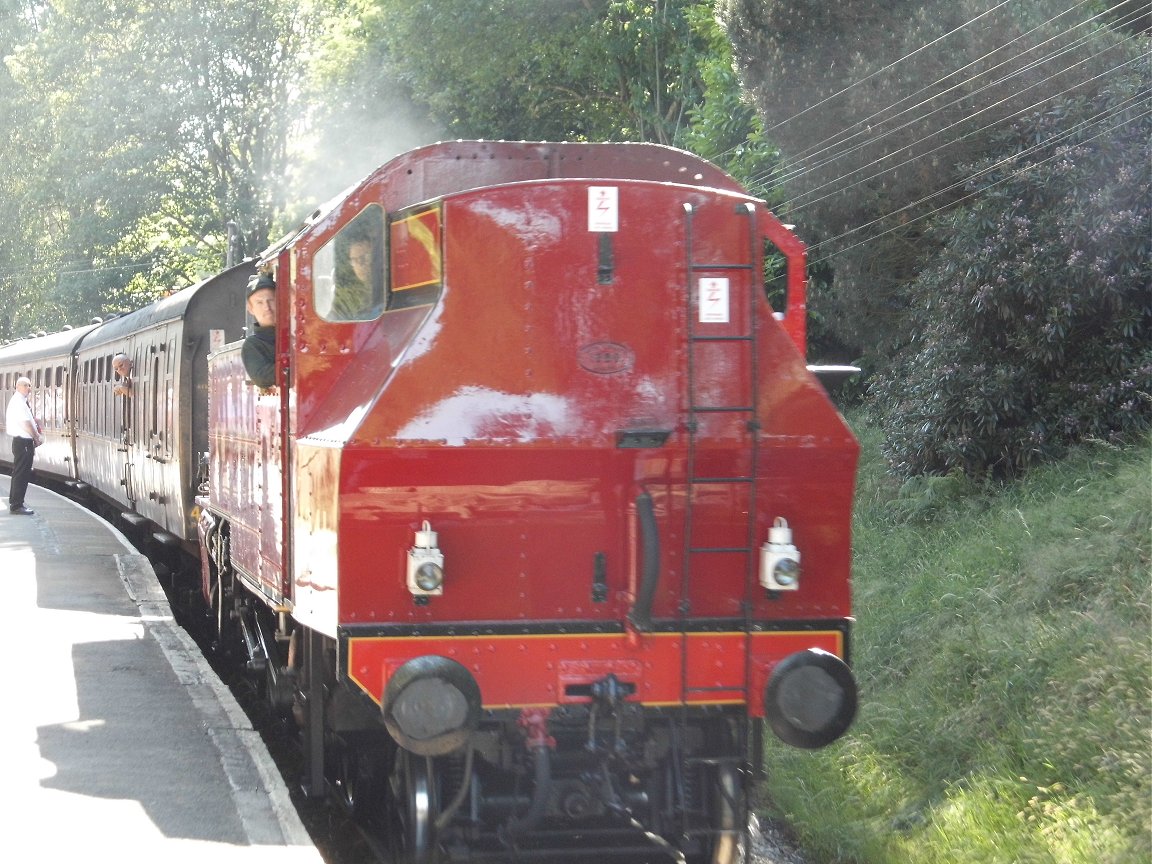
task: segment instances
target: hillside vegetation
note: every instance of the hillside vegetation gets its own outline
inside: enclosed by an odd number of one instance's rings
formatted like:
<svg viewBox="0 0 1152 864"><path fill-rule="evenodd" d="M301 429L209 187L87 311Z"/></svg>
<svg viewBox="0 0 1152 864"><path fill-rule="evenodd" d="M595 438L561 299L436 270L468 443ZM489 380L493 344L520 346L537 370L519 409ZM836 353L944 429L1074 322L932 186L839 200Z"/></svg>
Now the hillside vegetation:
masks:
<svg viewBox="0 0 1152 864"><path fill-rule="evenodd" d="M1032 471L1011 486L980 486L955 476L917 479L901 486L885 475L876 431L854 422L864 446L855 525L855 666L863 695L858 719L846 739L814 754L773 746L768 753L768 808L794 825L811 863L913 864L929 862L1035 862L1039 864L1135 864L1152 860L1152 722L1150 580L1152 441L1122 450L1102 443L1082 445L1062 461Z"/></svg>

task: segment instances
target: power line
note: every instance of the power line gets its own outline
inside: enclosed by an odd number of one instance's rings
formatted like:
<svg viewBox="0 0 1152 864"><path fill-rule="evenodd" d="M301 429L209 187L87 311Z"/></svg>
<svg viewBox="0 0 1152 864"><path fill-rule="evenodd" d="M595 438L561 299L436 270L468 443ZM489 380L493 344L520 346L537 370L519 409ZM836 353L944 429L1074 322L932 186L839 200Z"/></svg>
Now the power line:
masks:
<svg viewBox="0 0 1152 864"><path fill-rule="evenodd" d="M1037 69L1043 64L1079 47L1092 38L1092 34L1088 34L1019 68L952 101L914 117L903 124L876 136L871 136L874 127L889 123L904 115L963 86L972 84L1017 59L1071 33L1076 29L1094 21L1098 15L1058 33L1036 45L1026 47L1024 51L940 92L881 121L873 123L881 114L893 110L903 102L920 95L974 64L987 59L1035 31L1038 27L997 48L958 70L947 74L932 85L925 87L893 104L875 112L867 118L854 122L848 129L864 124L865 128L833 144L829 144L810 154L803 152L785 164L800 165L803 159L815 157L867 135L863 141L827 157L821 161L776 174L777 182L787 182L831 163L895 133L911 126L992 88L1006 83L1013 77ZM847 129L825 139L822 144L848 134ZM1043 27L1076 8L1072 8L1038 26Z"/></svg>
<svg viewBox="0 0 1152 864"><path fill-rule="evenodd" d="M766 128L766 133L786 124L857 87L897 66L903 62L970 26L984 17L989 15L1012 2L1012 0L1003 0L994 7L946 33L931 42L917 48L908 54L880 69L875 71L822 100L771 126Z"/></svg>
<svg viewBox="0 0 1152 864"><path fill-rule="evenodd" d="M851 229L836 236L815 243L808 247L810 251L852 235L926 202L946 191L960 187L1003 166L1017 161L1022 157L1052 145L1097 122L1086 121L1070 129L988 166L938 192L928 195L869 222ZM906 229L908 225L924 220L952 208L958 204L982 194L988 189L1005 182L1056 158L1060 154L1053 154L1007 174L983 187L935 209L914 217L899 225L878 233L856 243L810 261L810 267L896 231ZM1111 133L1127 124L1152 115L1152 107L1143 112L1077 143L1085 144ZM1127 100L1115 109L1105 113L1107 119L1119 113L1129 103L1144 102L1137 96Z"/></svg>
<svg viewBox="0 0 1152 864"><path fill-rule="evenodd" d="M883 122L890 122L903 114L921 107L928 99L906 108L882 121L878 120L881 115L894 110L901 104L931 91L951 78L1007 49L1092 0L1080 0L1076 5L1065 10L964 65L890 105L875 111L867 117L853 122L850 126L797 153L786 160L786 164L797 163L830 150L839 144L845 144L852 139L871 132L872 127ZM1016 59L1016 55L941 91L933 94L932 98L937 98L957 88L974 82ZM1035 45L1027 46L1022 53L1029 53L1094 21L1105 13L1099 13L1064 30ZM849 135L849 130L858 127L863 127L858 131ZM786 180L790 177L787 172L779 179ZM1123 5L1136 0L1124 0ZM840 141L835 140L843 136L849 136Z"/></svg>
<svg viewBox="0 0 1152 864"><path fill-rule="evenodd" d="M994 87L1003 87L1014 79L1031 73L1089 43L1099 31L1084 33L1082 28L1094 26L1105 14L1112 16L1109 30L1140 20L1147 12L1147 3L1132 4L1127 0L1109 9L1072 24L1035 45L1023 45L1024 39L1050 26L1086 4L1080 0L1068 8L956 70L941 76L933 83L899 99L802 151L798 156L784 163L784 170L775 172L776 182L792 180L818 169L826 167L917 123L924 123L938 112L957 107ZM1063 95L1119 73L1143 59L1139 57L1121 62L1102 72L1065 88L1059 93L1038 100L1027 107L962 134L958 133L981 117L1031 89L1062 76L1112 50L1121 48L1139 36L1116 36L1117 41L1048 75L1040 81L1030 83L1010 96L984 106L955 122L921 135L888 153L865 164L846 170L834 179L804 191L784 203L781 209L797 212L903 166L931 157L942 149L1019 117ZM1142 103L1148 98L1146 89L1110 111L1104 111L1043 142L985 168L868 222L809 246L811 252L821 247L830 248L837 242L954 192L994 170L1034 152L1041 147L1051 147L1069 135L1080 134L1095 124L1107 122L1119 113L1130 109L1135 101ZM906 60L939 44L944 40L1008 4L1003 2L985 12L850 85L765 130L773 130L849 92L854 88L891 70ZM981 193L974 191L868 238L812 260L816 264L906 227L911 223L927 219ZM868 171L936 138L940 139L949 133L953 136L924 152L844 186L842 182ZM927 98L917 99L955 79L978 64L990 60L1015 45L1021 45L1019 53L1003 60ZM973 91L937 107L929 105L959 88L981 82L986 82ZM992 80L998 71L1043 50L1043 54ZM1122 123L1106 128L1088 141L1122 127ZM1067 43L1061 42L1078 31L1082 34ZM1118 9L1130 7L1120 18L1115 17ZM819 197L812 197L831 186L833 190ZM905 122L893 129L890 125L903 118ZM888 129L873 136L874 128ZM1140 52L1146 60L1148 52Z"/></svg>
<svg viewBox="0 0 1152 864"><path fill-rule="evenodd" d="M830 158L821 163L811 166L811 170L815 170L833 162L838 158L843 158L851 153L859 150L870 144L880 140L888 135L906 128L913 125L914 121L910 121L895 129L878 136L874 138L857 145L856 146L834 158ZM1070 46L1066 46L1065 48L1058 52L1053 53L1038 61L1035 61L1020 69L1014 74L1023 74L1033 70L1044 62L1048 60L1054 59L1064 53L1082 44L1089 37L1084 37L1086 38ZM1012 76L1005 76L998 80L989 84L972 94L982 92L991 87L1004 84L1010 80ZM781 182L788 180L793 180L805 173L808 173L805 171L796 171L790 176L780 177ZM957 99L935 110L946 110L946 109L960 104L964 99ZM1073 67L1069 66L1057 73L1055 73L1044 80L1049 80L1059 74L1063 74ZM849 172L829 182L835 182L849 176L853 172ZM929 111L916 120L925 119L930 116L936 111ZM984 108L974 114L968 115L970 119L978 114L982 113L988 108ZM877 164L873 162L855 169L853 170L862 170L868 167L872 164ZM1123 37L1124 38L1121 43L1137 38L1136 36ZM1109 48L1103 49L1094 56L1097 56L1105 51L1118 46L1109 46ZM814 188L800 194L805 195L810 194L816 190ZM921 142L919 140L910 143L909 147ZM939 132L945 130L935 130L937 131L931 134L939 134ZM1033 84L1028 86L1032 87L1037 85ZM1091 59L1093 58L1085 58L1085 60ZM886 156L881 158L890 158ZM1036 82L1040 84L1044 82ZM823 185L830 185L827 183Z"/></svg>
<svg viewBox="0 0 1152 864"><path fill-rule="evenodd" d="M1075 4L1011 40L960 68L941 77L934 83L898 100L890 105L875 112L863 120L857 121L847 128L824 139L801 153L801 157L825 156L819 163L805 165L782 173L777 169L774 178L776 182L787 182L813 170L825 167L889 136L910 126L919 121L925 121L935 113L961 104L965 99L969 99L995 86L1003 86L1014 77L1026 74L1082 45L1093 37L1091 33L1081 36L1072 43L1056 49L1016 70L1010 74L1004 75L972 92L949 103L920 113L902 125L844 149L855 139L859 139L863 134L873 132L869 123L887 112L892 115L876 124L882 126L909 114L924 106L928 98L913 105L906 104L933 87L937 87L977 64L992 57L1072 12L1084 5L1085 0L1080 0ZM979 81L982 77L988 77L1014 60L1032 53L1097 21L1106 13L1102 12L1075 23L1056 34L1035 45L1025 46L1019 55L1000 62L958 84L954 84L931 98L936 99L959 87ZM920 47L896 61L843 89L836 94L794 115L792 119L829 101L876 76L892 69L902 62L932 47L1006 5L1001 3L925 45ZM826 199L829 195L805 201L822 189L831 186L897 155L897 151L880 157L864 165L856 167L827 182L803 192L786 202L781 209L802 208ZM937 137L988 111L1008 100L1000 100L969 115L963 120L932 132L904 145L899 149L914 147L933 137ZM1113 21L1113 26L1122 26L1126 22L1131 23L1146 14L1146 5L1138 4L1119 21ZM971 137L976 132L969 132L942 144L915 158L927 158L949 144ZM1047 80L1066 73L1080 63L1087 62L1089 57L1048 76ZM1130 4L1132 0L1125 1L1107 11L1114 15L1117 10ZM878 176L880 172L862 180L856 181L853 186ZM766 175L759 178L751 178L753 182L767 180L771 175ZM828 151L841 147L841 152L829 155ZM798 158L784 165L796 165L802 160ZM900 163L899 167L916 160L910 159ZM787 121L782 121L769 129L775 129ZM980 132L997 124L987 124ZM1131 36L1122 40L1120 44L1136 37ZM1022 112L1016 112L1009 117L1017 116ZM1037 85L1032 83L1026 90ZM863 124L864 130L856 129ZM906 106L897 111L902 104ZM1123 64L1113 69L1121 68Z"/></svg>
<svg viewBox="0 0 1152 864"><path fill-rule="evenodd" d="M0 280L11 280L19 278L36 277L47 278L53 276L70 275L84 275L112 271L121 272L127 270L143 270L154 266L155 260L132 264L114 265L76 269L62 269L45 266L37 267L32 267L4 272L0 272Z"/></svg>
<svg viewBox="0 0 1152 864"><path fill-rule="evenodd" d="M1140 104L1143 100L1138 96L1133 96L1114 107L1046 139L974 172L942 189L894 210L872 221L811 245L810 250L829 244L889 219L893 216L927 202L943 193L966 186L973 181L1021 158L1054 145L1085 129L1099 124L1123 112L1133 104ZM955 204L979 194L982 189L961 197L953 202L911 219L897 227L874 236L882 236L948 209ZM1150 109L1079 143L1086 143L1151 113ZM1054 158L1052 155L1005 176L1001 180L983 187L988 188ZM824 260L861 244L831 253L820 260Z"/></svg>
<svg viewBox="0 0 1152 864"><path fill-rule="evenodd" d="M1141 58L1133 58L1086 80L1078 82L1062 91L1047 96L1010 114L944 142L933 148L857 180L845 186L839 186L832 192L808 201L802 199L889 159L893 154L888 154L808 190L785 202L784 209L791 213L799 212L829 198L897 169L927 157L965 139L979 134L1038 108L1044 104L1137 62ZM957 122L950 124L908 144L911 148L933 137L970 122L972 118L991 110L1017 96L1066 72L1085 61L1082 60L1012 95L989 105Z"/></svg>

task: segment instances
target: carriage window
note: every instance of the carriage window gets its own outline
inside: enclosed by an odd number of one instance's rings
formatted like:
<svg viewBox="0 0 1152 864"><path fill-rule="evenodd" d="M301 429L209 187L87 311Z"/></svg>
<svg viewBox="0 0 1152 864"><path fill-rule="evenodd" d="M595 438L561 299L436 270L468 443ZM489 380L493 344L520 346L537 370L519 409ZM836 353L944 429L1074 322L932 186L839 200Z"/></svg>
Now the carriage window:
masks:
<svg viewBox="0 0 1152 864"><path fill-rule="evenodd" d="M326 320L339 322L372 320L381 314L385 306L384 255L384 212L379 205L369 205L331 240L316 253L313 264L314 300L317 311Z"/></svg>
<svg viewBox="0 0 1152 864"><path fill-rule="evenodd" d="M154 357L152 367L151 392L148 394L151 402L151 423L149 433L155 435L159 429L158 417L159 413L160 385L160 362L158 357Z"/></svg>

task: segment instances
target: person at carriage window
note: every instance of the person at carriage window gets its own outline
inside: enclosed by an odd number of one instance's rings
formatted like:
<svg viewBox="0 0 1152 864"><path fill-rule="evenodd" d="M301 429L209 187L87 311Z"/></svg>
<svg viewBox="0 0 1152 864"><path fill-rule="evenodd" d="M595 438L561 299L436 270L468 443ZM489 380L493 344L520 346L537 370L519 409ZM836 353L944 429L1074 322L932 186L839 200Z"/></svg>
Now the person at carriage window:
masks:
<svg viewBox="0 0 1152 864"><path fill-rule="evenodd" d="M241 351L241 357L248 379L259 388L270 388L276 383L276 286L271 274L264 273L249 279L246 307L255 320L255 326L245 339Z"/></svg>
<svg viewBox="0 0 1152 864"><path fill-rule="evenodd" d="M113 387L114 395L131 395L132 381L131 377L133 365L129 357L124 352L119 352L112 358L112 368L114 373L119 379Z"/></svg>
<svg viewBox="0 0 1152 864"><path fill-rule="evenodd" d="M10 512L15 515L33 515L34 511L24 506L27 487L31 476L35 448L44 441L28 400L32 385L30 379L22 376L15 382L16 391L8 403L6 413L6 429L12 440L13 466L11 476L9 502Z"/></svg>

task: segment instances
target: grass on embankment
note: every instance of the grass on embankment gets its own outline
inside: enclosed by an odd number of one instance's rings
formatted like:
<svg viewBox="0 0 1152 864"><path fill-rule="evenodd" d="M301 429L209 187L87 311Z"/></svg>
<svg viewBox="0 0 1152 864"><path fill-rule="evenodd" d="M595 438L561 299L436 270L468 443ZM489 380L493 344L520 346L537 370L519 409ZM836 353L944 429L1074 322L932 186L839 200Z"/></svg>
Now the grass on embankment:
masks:
<svg viewBox="0 0 1152 864"><path fill-rule="evenodd" d="M964 862L1059 864L1141 864L1152 861L1152 636L1150 569L1152 477L1149 440L1133 447L1085 446L1062 462L1035 470L1019 482L993 490L952 477L903 487L885 476L875 432L855 423L863 448L854 531L855 667L862 695L857 721L844 739L819 752L795 751L770 738L766 762L771 812L792 823L810 862L865 862L871 864L950 864Z"/></svg>

